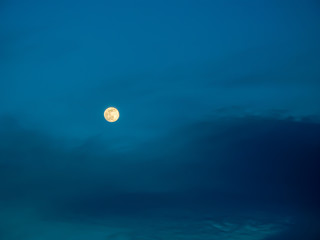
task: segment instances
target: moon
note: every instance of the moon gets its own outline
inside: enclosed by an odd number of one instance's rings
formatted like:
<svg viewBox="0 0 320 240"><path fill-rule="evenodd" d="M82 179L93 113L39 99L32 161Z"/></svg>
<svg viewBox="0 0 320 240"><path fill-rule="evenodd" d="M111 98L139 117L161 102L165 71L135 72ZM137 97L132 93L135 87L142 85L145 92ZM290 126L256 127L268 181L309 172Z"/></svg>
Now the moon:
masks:
<svg viewBox="0 0 320 240"><path fill-rule="evenodd" d="M113 107L111 107L107 108L104 112L104 118L109 122L116 122L119 118L120 115L118 110L117 109Z"/></svg>

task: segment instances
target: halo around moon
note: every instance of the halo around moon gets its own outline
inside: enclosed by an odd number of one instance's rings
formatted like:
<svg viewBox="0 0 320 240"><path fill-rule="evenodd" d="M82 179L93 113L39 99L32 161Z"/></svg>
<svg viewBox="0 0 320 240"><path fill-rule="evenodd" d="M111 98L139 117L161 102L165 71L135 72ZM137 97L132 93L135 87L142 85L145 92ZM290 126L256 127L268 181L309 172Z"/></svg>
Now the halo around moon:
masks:
<svg viewBox="0 0 320 240"><path fill-rule="evenodd" d="M116 122L119 118L120 115L118 110L117 109L113 107L111 107L107 108L104 112L104 118L109 122Z"/></svg>

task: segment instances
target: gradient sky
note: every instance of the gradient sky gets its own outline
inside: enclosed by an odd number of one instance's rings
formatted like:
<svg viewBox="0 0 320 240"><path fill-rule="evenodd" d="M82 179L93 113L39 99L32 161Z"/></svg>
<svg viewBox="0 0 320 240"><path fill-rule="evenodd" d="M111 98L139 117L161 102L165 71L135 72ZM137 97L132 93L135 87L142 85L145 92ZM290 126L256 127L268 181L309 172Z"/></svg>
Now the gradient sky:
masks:
<svg viewBox="0 0 320 240"><path fill-rule="evenodd" d="M198 192L202 194L228 192L259 203L264 202L293 205L297 208L319 209L320 196L317 191L320 149L320 6L318 1L264 1L260 0L236 1L183 0L169 1L125 1L5 0L0 3L0 169L4 199L49 199L54 203L57 196L87 196L92 194L99 199L104 199L101 189L111 192ZM104 109L112 105L120 110L120 119L115 123L107 123L103 117ZM96 210L88 208L90 213Z"/></svg>
<svg viewBox="0 0 320 240"><path fill-rule="evenodd" d="M112 1L93 1L89 3L85 1L3 1L1 5L1 113L15 117L27 128L38 129L52 135L80 139L101 135L107 139L120 138L121 143L130 145L134 142L155 138L182 125L218 116L222 114L234 116L249 114L267 116L275 112L285 117L290 116L297 118L313 116L318 117L320 113L319 100L319 59L320 25L317 1L227 1ZM110 105L118 107L122 116L116 125L105 124L102 117L103 110Z"/></svg>

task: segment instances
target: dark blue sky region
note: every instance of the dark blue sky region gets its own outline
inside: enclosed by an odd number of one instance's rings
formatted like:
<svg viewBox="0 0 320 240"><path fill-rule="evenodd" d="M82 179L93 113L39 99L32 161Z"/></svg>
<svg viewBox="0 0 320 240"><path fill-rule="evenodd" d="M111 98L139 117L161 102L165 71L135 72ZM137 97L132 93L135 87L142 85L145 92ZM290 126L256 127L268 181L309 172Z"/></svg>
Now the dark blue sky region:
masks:
<svg viewBox="0 0 320 240"><path fill-rule="evenodd" d="M110 214L131 215L138 219L151 209L162 208L185 212L201 208L207 213L213 210L250 213L262 211L292 218L294 223L281 225L282 233L276 236L265 224L256 230L264 236L246 232L252 239L313 239L318 233L320 205L319 187L320 157L320 5L318 1L264 1L260 0L196 1L118 1L6 0L0 3L0 210L6 209L11 222L0 229L1 239L37 239L33 233L26 238L14 235L16 219L28 218L19 209L35 209L33 227L42 226L43 215L51 221L67 222L80 216L84 223L110 218ZM115 123L107 123L103 117L104 109L112 105L120 110L120 119ZM188 238L161 237L159 232L159 239L171 240ZM254 227L241 223L245 232ZM63 230L59 230L62 234L59 239L69 239ZM115 237L111 234L108 239L141 239ZM92 236L89 230L89 239L106 239ZM7 223L6 217L0 218L0 223ZM203 235L195 239L207 240ZM234 239L244 239L233 234ZM55 231L46 229L49 235Z"/></svg>

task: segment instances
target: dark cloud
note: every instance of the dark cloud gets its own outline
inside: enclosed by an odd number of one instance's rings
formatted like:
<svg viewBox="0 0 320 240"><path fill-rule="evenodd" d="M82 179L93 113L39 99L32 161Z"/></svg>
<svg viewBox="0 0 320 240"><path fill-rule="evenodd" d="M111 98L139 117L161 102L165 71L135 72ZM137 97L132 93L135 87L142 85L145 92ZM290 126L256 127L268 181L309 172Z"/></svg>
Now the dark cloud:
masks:
<svg viewBox="0 0 320 240"><path fill-rule="evenodd" d="M50 198L57 194L84 195L77 199L84 199L86 195L99 199L114 193L125 194L132 192L147 194L166 192L175 195L179 193L193 200L210 202L222 193L219 198L230 195L235 196L244 201L251 201L262 204L269 203L299 206L303 208L313 206L317 208L320 197L317 192L317 187L320 182L318 174L320 166L318 162L320 145L320 125L312 123L251 117L223 119L197 123L182 128L161 139L133 149L126 153L120 153L108 148L108 144L96 139L89 139L81 143L74 143L53 138L31 130L26 130L15 124L13 119L7 118L1 131L1 176L6 199L19 196L46 195Z"/></svg>

